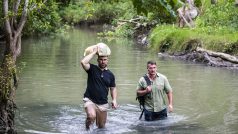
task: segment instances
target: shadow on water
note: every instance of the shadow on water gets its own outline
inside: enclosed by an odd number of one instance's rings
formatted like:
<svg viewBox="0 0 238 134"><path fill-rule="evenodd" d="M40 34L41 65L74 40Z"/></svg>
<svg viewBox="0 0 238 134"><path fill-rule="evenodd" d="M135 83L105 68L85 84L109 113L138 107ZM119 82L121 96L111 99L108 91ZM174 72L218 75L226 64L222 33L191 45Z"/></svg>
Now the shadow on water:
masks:
<svg viewBox="0 0 238 134"><path fill-rule="evenodd" d="M82 106L68 106L56 105L40 104L40 105L21 108L17 121L19 125L19 129L23 128L19 133L26 133L45 134L58 133L77 134L81 133L104 134L139 133L169 133L174 130L178 131L178 129L186 128L187 129L193 129L197 126L176 126L176 123L181 122L186 120L186 117L182 116L183 115L169 114L168 118L164 120L149 122L145 122L143 119L141 120L138 119L141 112L138 106L129 104L123 105L116 110L109 109L108 114L108 120L105 129L98 129L95 124L90 131L85 131L85 121L86 115ZM34 128L34 130L31 129L25 129L25 127L30 128ZM31 113L26 112L31 110ZM30 115L32 117L26 117ZM37 124L41 124L40 126Z"/></svg>

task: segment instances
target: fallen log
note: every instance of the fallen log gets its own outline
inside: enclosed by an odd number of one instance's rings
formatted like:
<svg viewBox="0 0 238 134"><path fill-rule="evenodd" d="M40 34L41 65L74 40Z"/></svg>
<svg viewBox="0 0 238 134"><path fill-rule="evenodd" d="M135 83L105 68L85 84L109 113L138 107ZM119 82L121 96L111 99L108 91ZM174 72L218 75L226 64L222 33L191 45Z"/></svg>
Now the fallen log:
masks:
<svg viewBox="0 0 238 134"><path fill-rule="evenodd" d="M135 30L136 29L141 25L143 24L140 23L136 21L140 19L141 18L134 18L136 19L127 20L123 20L119 19L117 24L117 28L120 27L125 24L130 23L135 25L136 26Z"/></svg>
<svg viewBox="0 0 238 134"><path fill-rule="evenodd" d="M224 60L234 63L238 64L238 59L234 56L232 56L228 54L219 52L215 52L208 50L198 47L197 46L196 51L200 52L204 52L208 54L210 56L215 57L219 57Z"/></svg>

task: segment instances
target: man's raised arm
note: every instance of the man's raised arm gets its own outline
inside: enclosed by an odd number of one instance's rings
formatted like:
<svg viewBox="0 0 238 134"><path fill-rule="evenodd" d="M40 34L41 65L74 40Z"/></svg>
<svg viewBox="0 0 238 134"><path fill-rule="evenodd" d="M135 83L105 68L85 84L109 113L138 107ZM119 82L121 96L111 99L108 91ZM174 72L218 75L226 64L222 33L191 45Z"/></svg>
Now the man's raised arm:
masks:
<svg viewBox="0 0 238 134"><path fill-rule="evenodd" d="M93 50L93 52L87 55L81 60L81 64L85 71L86 69L86 71L89 70L90 66L89 61L90 63L90 61L93 57L98 51L98 47L95 47Z"/></svg>

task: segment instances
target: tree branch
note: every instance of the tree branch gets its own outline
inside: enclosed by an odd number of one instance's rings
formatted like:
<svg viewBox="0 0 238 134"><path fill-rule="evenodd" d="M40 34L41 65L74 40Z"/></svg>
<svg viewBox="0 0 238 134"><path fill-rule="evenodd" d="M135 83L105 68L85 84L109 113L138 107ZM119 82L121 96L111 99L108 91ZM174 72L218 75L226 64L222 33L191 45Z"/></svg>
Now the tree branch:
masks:
<svg viewBox="0 0 238 134"><path fill-rule="evenodd" d="M20 55L21 51L21 35L20 34L17 38L16 45L15 49L16 48L15 52L15 56L18 57Z"/></svg>
<svg viewBox="0 0 238 134"><path fill-rule="evenodd" d="M16 0L16 1L13 5L13 11L14 15L12 19L12 25L15 29L17 27L17 23L16 18L18 14L17 11L18 13L18 9L20 5L21 0Z"/></svg>
<svg viewBox="0 0 238 134"><path fill-rule="evenodd" d="M15 37L19 36L19 35L21 32L23 28L27 18L28 8L28 6L29 0L25 0L24 6L20 21L18 25L17 31L16 32Z"/></svg>
<svg viewBox="0 0 238 134"><path fill-rule="evenodd" d="M8 11L8 0L4 0L3 3L3 13L5 20L4 18L5 24L5 29L8 35L8 36L12 34L11 28L9 20Z"/></svg>

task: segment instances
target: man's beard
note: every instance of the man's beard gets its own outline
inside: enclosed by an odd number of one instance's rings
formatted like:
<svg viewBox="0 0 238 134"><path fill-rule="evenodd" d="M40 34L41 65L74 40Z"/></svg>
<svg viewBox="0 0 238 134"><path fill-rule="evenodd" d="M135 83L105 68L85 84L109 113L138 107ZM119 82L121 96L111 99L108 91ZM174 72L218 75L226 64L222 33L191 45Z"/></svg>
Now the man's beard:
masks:
<svg viewBox="0 0 238 134"><path fill-rule="evenodd" d="M99 67L102 69L106 68L108 66L105 64L99 64Z"/></svg>
<svg viewBox="0 0 238 134"><path fill-rule="evenodd" d="M156 75L156 71L152 72L149 72L149 75Z"/></svg>

